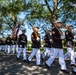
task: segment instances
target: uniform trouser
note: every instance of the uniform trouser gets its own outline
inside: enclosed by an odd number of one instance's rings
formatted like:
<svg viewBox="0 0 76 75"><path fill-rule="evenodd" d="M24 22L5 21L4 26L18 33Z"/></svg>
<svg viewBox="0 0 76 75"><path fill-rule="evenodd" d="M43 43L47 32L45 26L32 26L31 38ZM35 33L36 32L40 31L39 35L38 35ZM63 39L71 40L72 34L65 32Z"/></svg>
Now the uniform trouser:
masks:
<svg viewBox="0 0 76 75"><path fill-rule="evenodd" d="M23 60L26 60L26 47L24 48L20 48L19 46L18 55L17 53L17 58L19 58L21 54L22 51L23 53Z"/></svg>
<svg viewBox="0 0 76 75"><path fill-rule="evenodd" d="M9 52L11 52L11 48L10 50L11 46L9 45L5 45L5 52L11 53Z"/></svg>
<svg viewBox="0 0 76 75"><path fill-rule="evenodd" d="M44 51L42 53L42 58L45 58L47 55L49 57L51 52L51 48L48 47L44 47Z"/></svg>
<svg viewBox="0 0 76 75"><path fill-rule="evenodd" d="M75 60L74 53L74 49L73 49L69 47L67 47L67 51L64 56L65 59L69 57L71 58L71 64L75 64Z"/></svg>
<svg viewBox="0 0 76 75"><path fill-rule="evenodd" d="M36 64L38 65L42 64L40 62L40 49L38 48L33 48L32 51L31 55L30 55L28 59L30 62L35 55L36 55Z"/></svg>
<svg viewBox="0 0 76 75"><path fill-rule="evenodd" d="M11 46L9 45L7 45L7 50L9 54L11 51Z"/></svg>
<svg viewBox="0 0 76 75"><path fill-rule="evenodd" d="M74 52L74 56L76 59L76 52Z"/></svg>
<svg viewBox="0 0 76 75"><path fill-rule="evenodd" d="M7 52L7 45L5 45L5 52Z"/></svg>
<svg viewBox="0 0 76 75"><path fill-rule="evenodd" d="M4 53L5 52L7 52L7 45L5 45Z"/></svg>
<svg viewBox="0 0 76 75"><path fill-rule="evenodd" d="M16 45L11 45L11 49L13 52L14 54L16 51Z"/></svg>
<svg viewBox="0 0 76 75"><path fill-rule="evenodd" d="M6 51L5 50L5 45L2 45L2 50Z"/></svg>
<svg viewBox="0 0 76 75"><path fill-rule="evenodd" d="M61 69L64 70L66 70L65 59L64 61L63 49L53 48L54 52L52 56L51 54L50 57L46 62L46 63L49 67L53 62L58 55L59 61L60 66L61 64Z"/></svg>
<svg viewBox="0 0 76 75"><path fill-rule="evenodd" d="M16 44L16 53L18 53L18 44Z"/></svg>

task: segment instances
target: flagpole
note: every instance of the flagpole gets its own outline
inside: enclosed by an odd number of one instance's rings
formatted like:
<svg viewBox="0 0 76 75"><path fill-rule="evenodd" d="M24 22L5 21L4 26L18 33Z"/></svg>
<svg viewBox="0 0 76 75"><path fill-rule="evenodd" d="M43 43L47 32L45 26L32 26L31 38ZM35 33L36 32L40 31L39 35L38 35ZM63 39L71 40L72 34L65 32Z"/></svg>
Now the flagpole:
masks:
<svg viewBox="0 0 76 75"><path fill-rule="evenodd" d="M17 41L16 42L16 46L18 46L18 37L19 39L18 34L21 24L20 25L20 21L18 21L18 27L17 25L18 28L16 32L16 37ZM16 50L17 52L19 51L17 50Z"/></svg>

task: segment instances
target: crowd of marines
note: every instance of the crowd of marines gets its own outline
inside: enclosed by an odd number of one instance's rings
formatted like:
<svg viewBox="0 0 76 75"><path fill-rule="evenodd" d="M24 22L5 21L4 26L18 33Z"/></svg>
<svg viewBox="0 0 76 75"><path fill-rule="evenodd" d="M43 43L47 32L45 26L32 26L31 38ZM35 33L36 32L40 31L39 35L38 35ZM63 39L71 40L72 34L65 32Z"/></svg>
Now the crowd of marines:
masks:
<svg viewBox="0 0 76 75"><path fill-rule="evenodd" d="M14 52L12 53L17 53L17 60L19 60L22 52L23 52L23 61L28 63L32 63L31 62L34 56L36 56L36 65L42 67L42 65L41 61L45 62L46 68L50 69L51 64L52 64L57 56L59 59L59 63L61 67L60 66L61 70L62 71L66 73L70 73L69 72L67 69L65 61L69 56L71 61L70 64L70 66L75 67L76 67L75 62L76 55L74 49L74 43L73 41L74 37L74 33L73 35L72 30L73 26L71 25L70 24L65 32L65 38L61 37L63 36L63 33L60 29L62 25L62 22L58 21L55 22L56 26L52 29L52 33L50 30L46 30L46 33L44 37L44 49L42 53L40 55L41 41L40 34L38 33L39 27L35 26L33 27L33 31L31 35L32 47L32 51L28 58L26 56L27 40L27 35L24 33L26 33L26 29L23 29L22 31L22 35L21 33L18 37L14 36L11 38L9 34L7 38L5 39L7 40L4 40L0 39L0 51L3 50L4 50L5 53L9 53ZM63 44L62 42L64 38L65 40L65 44L67 51L64 55L63 51ZM74 68L73 73L76 73L76 68ZM45 59L47 55L48 58L45 60ZM51 32L51 36L50 34Z"/></svg>

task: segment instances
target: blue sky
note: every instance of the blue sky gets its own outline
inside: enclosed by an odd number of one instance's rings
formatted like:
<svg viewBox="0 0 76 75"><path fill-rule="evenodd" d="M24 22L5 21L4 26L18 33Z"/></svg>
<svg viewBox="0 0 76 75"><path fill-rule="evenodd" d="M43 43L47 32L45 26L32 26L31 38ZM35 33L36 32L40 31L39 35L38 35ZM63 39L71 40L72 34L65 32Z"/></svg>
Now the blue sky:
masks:
<svg viewBox="0 0 76 75"><path fill-rule="evenodd" d="M26 25L25 23L24 28L26 28L26 32L27 30L26 34L28 38L28 40L31 40L31 33L33 32L32 29L29 29L27 23ZM24 19L27 13L25 12L26 13L21 13L17 16L21 19ZM44 1L42 0L41 0L41 4L42 2L44 5ZM20 29L19 34L21 34L21 30ZM29 1L30 0L27 0L27 4ZM52 6L53 6L50 2L52 8ZM69 24L68 22L67 24Z"/></svg>
<svg viewBox="0 0 76 75"><path fill-rule="evenodd" d="M28 25L26 23L24 26L24 30L26 27L26 33L28 40L31 40L31 35L33 31L32 29L28 28ZM24 19L25 15L24 13L20 13L19 17L20 19ZM21 30L19 30L19 34L17 35L21 34Z"/></svg>
<svg viewBox="0 0 76 75"><path fill-rule="evenodd" d="M28 28L28 26L26 22L23 28L26 28L26 34L28 38L28 40L31 40L31 35L33 31L32 29ZM26 13L21 13L17 16L21 19L24 19L27 13L25 12ZM20 29L19 34L21 34L21 30ZM69 25L69 23L65 24L68 25Z"/></svg>

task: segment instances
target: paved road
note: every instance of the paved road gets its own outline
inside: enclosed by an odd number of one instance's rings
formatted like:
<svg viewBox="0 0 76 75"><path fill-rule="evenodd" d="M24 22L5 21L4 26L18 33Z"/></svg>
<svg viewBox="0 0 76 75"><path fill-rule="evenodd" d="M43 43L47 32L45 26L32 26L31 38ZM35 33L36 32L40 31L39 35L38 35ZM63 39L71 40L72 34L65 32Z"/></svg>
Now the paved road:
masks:
<svg viewBox="0 0 76 75"><path fill-rule="evenodd" d="M43 67L36 66L35 59L35 57L33 60L31 64L26 63L22 62L22 58L21 57L19 61L17 60L16 59L16 54L6 54L2 52L0 52L0 75L75 75L73 74L72 73L72 69L74 69L70 67L70 61L68 60L66 61L67 67L70 72L70 74L66 74L61 72L60 69L60 65L58 63L58 59L56 59L54 63L52 65L50 70L46 69L45 65L44 64L43 62ZM27 52L27 57L30 53L31 52Z"/></svg>

